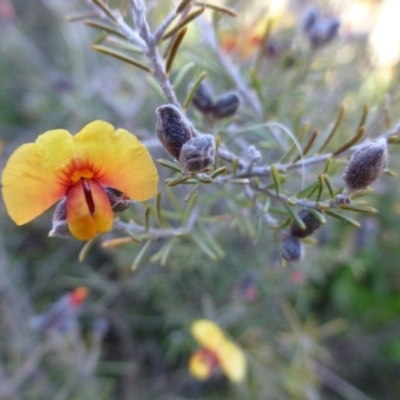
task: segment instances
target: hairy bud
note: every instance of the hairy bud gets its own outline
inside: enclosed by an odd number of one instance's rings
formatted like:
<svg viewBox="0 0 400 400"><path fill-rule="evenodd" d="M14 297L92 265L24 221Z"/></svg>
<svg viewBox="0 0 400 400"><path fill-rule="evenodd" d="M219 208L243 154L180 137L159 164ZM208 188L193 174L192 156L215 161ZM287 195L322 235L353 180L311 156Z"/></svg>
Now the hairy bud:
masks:
<svg viewBox="0 0 400 400"><path fill-rule="evenodd" d="M214 104L212 108L211 113L214 117L219 119L228 117L234 115L239 107L240 101L238 94L235 92L227 92L220 97Z"/></svg>
<svg viewBox="0 0 400 400"><path fill-rule="evenodd" d="M331 18L327 19L324 19L317 22L312 25L307 31L308 36L312 47L317 48L321 47L327 44L331 41L337 36L339 29L340 25L340 21L335 18Z"/></svg>
<svg viewBox="0 0 400 400"><path fill-rule="evenodd" d="M131 204L132 202L128 196L127 196L122 192L116 189L109 187L105 187L104 189L109 199L111 207L114 213L117 213L122 212L128 208Z"/></svg>
<svg viewBox="0 0 400 400"><path fill-rule="evenodd" d="M188 123L185 117L178 108L170 104L159 106L156 110L158 117L156 128L156 133L158 138L166 149L174 158L179 159L182 146L192 138L192 132Z"/></svg>
<svg viewBox="0 0 400 400"><path fill-rule="evenodd" d="M63 198L56 206L53 216L52 221L52 228L48 235L51 237L70 238L74 237L70 233L67 222L66 198Z"/></svg>
<svg viewBox="0 0 400 400"><path fill-rule="evenodd" d="M201 172L213 165L215 158L215 141L213 136L209 134L204 134L194 138L189 141L183 145L179 158L179 162L183 168L185 173L193 174Z"/></svg>
<svg viewBox="0 0 400 400"><path fill-rule="evenodd" d="M282 258L288 262L293 264L297 263L301 261L304 255L304 248L302 243L299 238L291 235L289 235L284 237L281 241L280 246L280 251Z"/></svg>
<svg viewBox="0 0 400 400"><path fill-rule="evenodd" d="M386 139L380 139L364 146L353 153L346 167L343 177L346 184L346 189L349 194L365 189L375 181L376 181L386 168L388 159L387 144Z"/></svg>
<svg viewBox="0 0 400 400"><path fill-rule="evenodd" d="M212 109L213 105L213 96L211 90L208 85L202 82L199 86L193 98L192 102L195 107L200 111L205 114L209 113Z"/></svg>
<svg viewBox="0 0 400 400"><path fill-rule="evenodd" d="M298 224L294 221L290 227L290 231L291 235L301 239L310 235L321 226L321 222L311 213L308 210L304 209L298 213L298 215L304 223L306 227L304 230L300 228Z"/></svg>
<svg viewBox="0 0 400 400"><path fill-rule="evenodd" d="M306 32L310 30L312 26L314 26L319 18L319 10L316 6L312 6L307 8L303 15L301 25L304 30Z"/></svg>

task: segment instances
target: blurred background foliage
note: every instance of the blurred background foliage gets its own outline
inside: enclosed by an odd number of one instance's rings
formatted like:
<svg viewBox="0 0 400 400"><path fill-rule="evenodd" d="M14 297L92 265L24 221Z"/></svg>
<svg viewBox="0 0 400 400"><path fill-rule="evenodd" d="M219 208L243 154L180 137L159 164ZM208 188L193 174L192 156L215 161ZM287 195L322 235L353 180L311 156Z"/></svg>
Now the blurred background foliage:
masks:
<svg viewBox="0 0 400 400"><path fill-rule="evenodd" d="M223 215L223 229L209 229L223 250L223 257L212 259L189 240L176 241L165 267L150 258L165 243L161 238L134 273L130 267L143 245L134 243L106 250L96 243L82 264L77 261L82 242L47 238L51 219L50 212L18 229L6 215L4 204L0 202L0 376L1 396L7 399L301 399L400 399L400 338L399 199L398 178L382 177L369 201L379 210L378 216L355 216L363 224L358 230L333 219L316 233L317 244L307 246L307 257L299 264L281 269L275 238L267 231L252 232L258 217L243 203L241 224L237 223L228 204L218 205L219 192L203 189L199 194L204 215ZM267 120L285 124L295 131L308 122L312 128L328 131L344 103L346 111L337 141L350 137L360 120L364 103L370 106L367 128L374 137L399 121L398 51L400 30L393 27L388 9L396 0L321 1L239 1L221 2L238 11L237 19L222 17L219 22L220 43L228 43L232 35L246 43L235 43L231 56L247 80L252 50L246 38L263 25L266 16L276 18L269 40L283 51L277 55L261 54L261 84L267 94L263 103ZM87 122L100 118L136 133L149 148L154 158L166 157L155 136L155 108L164 103L143 71L89 50L98 33L79 22L66 23L66 16L87 10L87 3L78 0L63 2L52 0L0 0L0 109L1 169L16 146L34 140L41 132L60 127L76 132ZM235 387L219 375L204 384L189 376L186 363L197 346L190 334L190 325L196 318L214 319L244 350L250 367L245 383ZM82 333L72 339L42 336L31 333L27 323L30 317L49 308L60 296L78 286L88 286L90 293L79 318ZM207 69L215 94L236 88L208 47L200 25L192 24L172 72L173 78L188 61L193 61L197 73ZM312 53L299 23L308 5L319 5L323 13L341 18L340 36L327 46ZM146 1L155 27L171 10L170 2ZM221 126L209 126L192 107L187 114L203 130L212 129L229 141L229 133ZM94 345L94 322L101 316L109 326L98 348ZM142 221L143 205L135 205L122 216ZM391 145L390 169L398 171L397 148ZM180 101L184 100L190 78L176 90ZM259 142L261 137L249 135L247 139ZM235 198L240 199L241 187L236 188ZM159 168L163 178L169 172ZM180 198L181 190L173 188Z"/></svg>

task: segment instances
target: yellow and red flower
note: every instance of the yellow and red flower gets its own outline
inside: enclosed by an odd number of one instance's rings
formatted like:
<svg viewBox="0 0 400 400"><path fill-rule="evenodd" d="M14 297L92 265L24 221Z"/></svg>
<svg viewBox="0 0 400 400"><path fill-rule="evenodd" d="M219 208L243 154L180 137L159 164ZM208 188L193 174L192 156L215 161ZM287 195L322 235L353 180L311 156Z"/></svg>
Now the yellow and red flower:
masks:
<svg viewBox="0 0 400 400"><path fill-rule="evenodd" d="M25 224L41 214L58 201L65 198L66 220L70 232L76 239L85 240L110 230L112 226L113 213L109 197L106 192L107 188L116 189L134 201L144 201L154 196L157 192L158 176L156 168L146 147L131 133L123 129L115 130L111 124L99 120L88 124L74 136L67 131L59 129L46 132L38 137L35 143L24 144L13 153L7 163L2 176L2 192L8 213L17 225Z"/></svg>
<svg viewBox="0 0 400 400"><path fill-rule="evenodd" d="M202 347L192 355L189 361L189 371L197 380L205 380L211 377L214 372L220 368L225 375L231 382L236 383L242 382L245 376L247 367L245 355L239 347L227 338L222 330L213 321L202 319L194 322L191 327L192 335Z"/></svg>

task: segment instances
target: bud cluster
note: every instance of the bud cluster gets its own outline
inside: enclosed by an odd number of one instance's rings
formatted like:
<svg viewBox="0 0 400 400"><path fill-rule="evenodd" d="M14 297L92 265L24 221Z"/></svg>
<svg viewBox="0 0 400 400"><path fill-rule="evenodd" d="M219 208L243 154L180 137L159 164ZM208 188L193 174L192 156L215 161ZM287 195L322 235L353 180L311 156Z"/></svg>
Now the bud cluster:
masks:
<svg viewBox="0 0 400 400"><path fill-rule="evenodd" d="M205 114L213 118L220 119L224 118L229 117L235 114L239 106L240 102L239 96L236 92L232 91L227 92L222 94L215 102L210 88L205 83L201 83L194 96L192 101L195 107L204 114Z"/></svg>
<svg viewBox="0 0 400 400"><path fill-rule="evenodd" d="M190 126L183 115L178 108L171 104L167 104L155 109L158 116L156 128L156 133L158 138L165 148L181 165L185 174L194 174L199 173L212 166L215 160L215 140L213 136L209 134L203 134L199 136L194 136Z"/></svg>

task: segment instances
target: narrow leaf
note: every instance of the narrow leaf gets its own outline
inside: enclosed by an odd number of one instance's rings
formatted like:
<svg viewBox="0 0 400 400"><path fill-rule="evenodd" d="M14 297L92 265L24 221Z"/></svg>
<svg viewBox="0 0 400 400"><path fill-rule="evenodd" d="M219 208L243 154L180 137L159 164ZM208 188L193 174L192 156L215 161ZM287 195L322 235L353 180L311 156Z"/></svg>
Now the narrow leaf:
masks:
<svg viewBox="0 0 400 400"><path fill-rule="evenodd" d="M188 94L184 102L183 106L183 110L185 110L186 111L190 104L200 85L207 75L208 74L207 71L203 71L198 77L195 82Z"/></svg>
<svg viewBox="0 0 400 400"><path fill-rule="evenodd" d="M207 184L213 183L213 179L208 175L204 173L203 173L196 175L197 180L202 183Z"/></svg>
<svg viewBox="0 0 400 400"><path fill-rule="evenodd" d="M313 208L308 208L307 211L311 214L316 218L317 218L320 223L322 224L326 224L326 220L323 214L321 213L317 210Z"/></svg>
<svg viewBox="0 0 400 400"><path fill-rule="evenodd" d="M108 240L104 241L101 245L102 248L111 248L126 244L134 242L131 236L124 236L126 237L122 237Z"/></svg>
<svg viewBox="0 0 400 400"><path fill-rule="evenodd" d="M156 79L151 75L147 75L147 80L150 86L159 97L166 103L168 103L168 101L160 85Z"/></svg>
<svg viewBox="0 0 400 400"><path fill-rule="evenodd" d="M195 65L193 62L189 62L181 68L174 81L173 82L173 86L174 90L178 90L177 89L188 73Z"/></svg>
<svg viewBox="0 0 400 400"><path fill-rule="evenodd" d="M311 133L310 137L308 141L304 147L303 152L302 150L302 155L305 156L308 152L314 143L319 133L319 131L318 129L314 129ZM301 157L301 154L300 154L291 162L293 163L297 162Z"/></svg>
<svg viewBox="0 0 400 400"><path fill-rule="evenodd" d="M327 174L323 174L324 181L326 186L327 187L331 198L333 198L335 197L335 193L333 184L329 175Z"/></svg>
<svg viewBox="0 0 400 400"><path fill-rule="evenodd" d="M203 13L205 9L204 7L201 8L191 13L173 28L163 35L162 40L164 40L170 37L183 28L193 20Z"/></svg>
<svg viewBox="0 0 400 400"><path fill-rule="evenodd" d="M135 258L131 266L131 270L134 271L137 269L145 254L149 247L152 242L152 240L147 240L142 246L139 252Z"/></svg>
<svg viewBox="0 0 400 400"><path fill-rule="evenodd" d="M237 15L235 11L229 8L221 6L210 4L203 2L195 2L194 4L198 6L208 8L218 12L220 12L232 17L237 17Z"/></svg>
<svg viewBox="0 0 400 400"><path fill-rule="evenodd" d="M168 76L170 71L177 52L182 41L187 31L187 26L180 31L178 33L172 42L169 50L168 57L166 61L166 65L165 70L167 76Z"/></svg>
<svg viewBox="0 0 400 400"><path fill-rule="evenodd" d="M97 240L98 236L95 236L95 237L87 241L81 250L78 258L79 262L83 262L85 259L88 253Z"/></svg>
<svg viewBox="0 0 400 400"><path fill-rule="evenodd" d="M177 164L168 160L162 159L157 159L156 161L161 165L168 168L173 170L177 172L181 172L181 167Z"/></svg>
<svg viewBox="0 0 400 400"><path fill-rule="evenodd" d="M216 260L218 259L217 255L215 254L205 242L203 238L196 232L193 232L191 236L193 240L202 251L210 258L215 261Z"/></svg>
<svg viewBox="0 0 400 400"><path fill-rule="evenodd" d="M270 169L271 167L271 173L275 189L275 190L278 196L280 192L280 175L278 170L274 164L271 164Z"/></svg>
<svg viewBox="0 0 400 400"><path fill-rule="evenodd" d="M345 109L344 106L341 106L340 110L334 125L333 126L327 137L323 143L318 150L317 153L321 153L325 148L333 137L334 135L337 131L343 119L344 113L345 113Z"/></svg>
<svg viewBox="0 0 400 400"><path fill-rule="evenodd" d="M317 203L318 202L320 201L324 186L324 176L323 174L319 174L318 177L318 190L316 198Z"/></svg>
<svg viewBox="0 0 400 400"><path fill-rule="evenodd" d="M149 206L147 206L145 210L144 219L144 224L146 231L148 231L150 227L150 219L151 207Z"/></svg>
<svg viewBox="0 0 400 400"><path fill-rule="evenodd" d="M188 180L191 177L188 175L184 175L186 176L180 176L176 178L169 178L165 180L166 185L170 187L175 186Z"/></svg>
<svg viewBox="0 0 400 400"><path fill-rule="evenodd" d="M116 22L117 22L117 18L109 8L107 4L106 4L101 0L91 0L94 4L100 8L109 18Z"/></svg>
<svg viewBox="0 0 400 400"><path fill-rule="evenodd" d="M319 184L316 182L313 183L298 193L296 195L297 198L302 199L307 199L311 197L317 190L319 188Z"/></svg>
<svg viewBox="0 0 400 400"><path fill-rule="evenodd" d="M299 216L293 209L285 204L285 207L287 211L288 211L290 215L301 230L305 230L306 228L306 226L302 219Z"/></svg>
<svg viewBox="0 0 400 400"><path fill-rule="evenodd" d="M120 60L128 63L147 72L152 72L151 69L137 61L127 55L105 46L98 45L94 45L90 48L93 50Z"/></svg>
<svg viewBox="0 0 400 400"><path fill-rule="evenodd" d="M185 196L184 199L185 202L188 202L193 196L197 191L200 185L200 183L196 183L188 192Z"/></svg>
<svg viewBox="0 0 400 400"><path fill-rule="evenodd" d="M333 152L331 156L335 157L343 152L348 149L355 144L361 139L364 134L366 129L364 125L363 127L361 127L351 139L338 149Z"/></svg>
<svg viewBox="0 0 400 400"><path fill-rule="evenodd" d="M160 227L163 228L164 226L164 222L162 216L161 204L162 194L160 191L157 195L156 202L156 210L158 222Z"/></svg>
<svg viewBox="0 0 400 400"><path fill-rule="evenodd" d="M346 222L356 228L358 228L361 226L360 223L353 219L344 215L343 215L331 210L327 210L324 212L328 215L337 219L339 219Z"/></svg>
<svg viewBox="0 0 400 400"><path fill-rule="evenodd" d="M88 26L105 31L105 32L118 36L122 38L127 39L127 36L122 33L115 28L109 25L107 25L97 21L87 20L82 21Z"/></svg>
<svg viewBox="0 0 400 400"><path fill-rule="evenodd" d="M378 213L378 210L375 208L368 206L357 205L347 204L342 204L338 206L340 207L338 208L356 212L360 212L365 213L374 214Z"/></svg>
<svg viewBox="0 0 400 400"><path fill-rule="evenodd" d="M213 179L222 174L225 174L227 171L228 170L226 166L223 166L213 171L211 175L211 179L212 177Z"/></svg>

